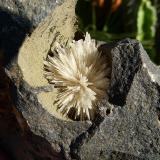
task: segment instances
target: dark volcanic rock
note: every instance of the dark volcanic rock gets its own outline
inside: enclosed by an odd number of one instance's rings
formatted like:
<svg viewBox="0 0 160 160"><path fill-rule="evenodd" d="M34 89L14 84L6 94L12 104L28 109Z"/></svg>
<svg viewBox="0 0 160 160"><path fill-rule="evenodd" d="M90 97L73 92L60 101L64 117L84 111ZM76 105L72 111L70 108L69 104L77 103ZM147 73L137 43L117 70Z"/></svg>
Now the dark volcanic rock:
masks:
<svg viewBox="0 0 160 160"><path fill-rule="evenodd" d="M53 9L54 9L56 5L58 5L64 1L62 0L1 0L0 3L0 8L2 9L6 9L22 17L24 17L28 18L31 22L33 26L37 26L52 10Z"/></svg>
<svg viewBox="0 0 160 160"><path fill-rule="evenodd" d="M7 70L6 68L7 73L14 83L18 94L15 97L16 106L26 120L33 133L42 137L49 141L55 150L63 152L66 158L71 159L96 160L100 159L113 160L156 160L160 159L160 69L152 63L143 48L141 44L133 40L127 39L111 45L105 44L100 48L105 53L111 55L112 67L111 82L107 97L99 105L99 113L96 118L92 123L88 122L75 122L59 120L52 115L48 113L40 103L36 95L41 92L46 92L49 90L45 87L39 88L34 88L30 86L22 79L22 75L16 63L12 64Z"/></svg>
<svg viewBox="0 0 160 160"><path fill-rule="evenodd" d="M36 159L41 160L39 159L47 160L45 159L52 160L60 160L64 159L63 154L64 153L59 153L55 152L51 146L51 144L45 140L45 139L30 132L30 131L26 123L21 116L17 111L14 106L11 97L11 91L10 89L12 85L9 79L6 75L3 68L2 67L0 63L0 117L0 160L34 160Z"/></svg>
<svg viewBox="0 0 160 160"><path fill-rule="evenodd" d="M10 60L13 59L18 52L19 48L22 44L24 39L25 39L26 35L30 33L31 31L31 24L29 20L27 18L21 17L17 15L12 13L5 10L2 10L0 9L0 47L0 64L2 65L3 62L3 65L9 63Z"/></svg>
<svg viewBox="0 0 160 160"><path fill-rule="evenodd" d="M34 134L30 130L22 116L21 113L18 113L15 107L11 98L11 88L16 84L12 84L5 73L3 67L10 63L10 59L11 60L15 58L21 45L27 34L30 34L32 26L33 25L35 26L44 18L45 14L48 14L54 6L52 4L56 3L50 1L51 5L47 2L48 1L44 1L46 7L50 7L50 9L44 11L40 7L45 6L41 5L42 1L35 1L35 3L32 1L23 1L24 8L20 6L13 0L2 0L0 3L0 48L0 159L31 160L36 160L34 159L43 160L60 160L64 159L63 149L59 149L57 153L48 141L44 138ZM33 11L37 10L38 7L40 11L36 15ZM13 97L16 97L15 89L13 88ZM37 8L34 7L37 6Z"/></svg>
<svg viewBox="0 0 160 160"><path fill-rule="evenodd" d="M158 67L154 66L150 61L146 53L140 44L136 42L128 40L120 41L117 46L113 48L111 52L112 56L112 69L111 86L109 92L109 103L106 99L100 107L101 108L111 108L110 113L105 116L98 125L95 133L89 138L85 138L85 142L81 145L77 145L77 141L73 142L72 147L74 148L72 152L74 157L81 157L82 159L86 159L90 156L90 159L97 159L94 157L101 157L105 159L113 159L110 153L115 152L117 159L137 159L141 158L146 159L160 159L160 122L159 118L160 100L160 92L159 88L160 84L160 71ZM87 130L86 134L90 135ZM96 148L96 152L94 149ZM94 155L92 152L94 151Z"/></svg>

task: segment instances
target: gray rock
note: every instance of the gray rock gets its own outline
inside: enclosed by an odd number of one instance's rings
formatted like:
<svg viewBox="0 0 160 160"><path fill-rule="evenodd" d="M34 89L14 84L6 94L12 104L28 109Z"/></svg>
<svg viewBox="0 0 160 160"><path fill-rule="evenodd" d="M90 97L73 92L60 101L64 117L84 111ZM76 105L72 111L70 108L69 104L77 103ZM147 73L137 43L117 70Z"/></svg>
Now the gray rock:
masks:
<svg viewBox="0 0 160 160"><path fill-rule="evenodd" d="M16 106L26 120L32 132L46 139L56 151L63 152L66 159L70 159L95 160L99 159L112 160L156 160L160 159L160 69L151 62L145 51L140 43L136 41L128 39L126 39L114 44L106 44L101 46L100 49L111 57L112 67L111 82L107 97L99 105L99 112L96 118L93 122L86 121L86 122L67 121L59 120L47 112L37 99L37 94L41 92L47 92L48 89L44 87L40 87L34 88L28 85L22 78L22 74L15 61L5 70L15 85L17 95L14 94Z"/></svg>
<svg viewBox="0 0 160 160"><path fill-rule="evenodd" d="M101 116L101 123L98 119L98 125L96 131L90 136L89 130L84 134L88 136L86 136L82 145L77 145L80 140L75 140L72 144L72 149L73 157L84 159L98 159L99 156L105 159L112 159L112 153L115 152L117 156L117 159L138 159L140 158L152 160L156 159L156 160L160 159L160 119L159 115L160 105L160 89L159 91L160 83L160 71L158 67L154 66L149 59L146 53L140 44L134 41L128 40L123 41L119 42L117 46L113 48L111 52L112 56L112 66L111 87L110 87L108 100L106 99L100 107L105 108L112 108L105 116ZM94 150L94 154L92 153Z"/></svg>
<svg viewBox="0 0 160 160"><path fill-rule="evenodd" d="M0 8L2 9L6 9L15 14L21 17L25 17L29 19L33 26L37 26L55 7L63 2L63 0L1 0L0 3Z"/></svg>
<svg viewBox="0 0 160 160"><path fill-rule="evenodd" d="M27 18L23 18L5 10L1 10L0 8L0 57L4 57L3 62L4 63L6 64L9 63L10 59L12 59L18 52L19 48L22 44L27 34L30 34L32 27L31 23L30 22Z"/></svg>

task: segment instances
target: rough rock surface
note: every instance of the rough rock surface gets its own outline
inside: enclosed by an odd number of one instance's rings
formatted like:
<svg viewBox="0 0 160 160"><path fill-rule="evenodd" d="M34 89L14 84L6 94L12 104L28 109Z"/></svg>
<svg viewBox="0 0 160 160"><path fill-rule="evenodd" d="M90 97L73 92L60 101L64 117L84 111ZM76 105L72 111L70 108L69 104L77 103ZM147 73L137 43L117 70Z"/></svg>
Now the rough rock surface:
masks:
<svg viewBox="0 0 160 160"><path fill-rule="evenodd" d="M12 94L11 89L15 87L7 76L4 71L4 66L9 65L10 61L17 55L19 48L22 44L25 38L26 34L30 35L31 31L32 25L29 19L22 15L14 12L10 12L5 9L5 5L8 6L12 5L14 1L4 1L0 1L2 5L0 11L0 20L1 18L0 25L0 159L33 160L38 159L38 160L42 159L47 160L45 159L55 160L64 159L63 151L58 153L52 148L50 143L44 138L37 135L30 131L29 127L26 122L23 118L21 113L17 111L13 102L11 94ZM15 95L15 89L13 89L13 98Z"/></svg>
<svg viewBox="0 0 160 160"><path fill-rule="evenodd" d="M55 7L63 2L63 0L1 0L0 3L0 8L4 10L4 9L8 10L13 13L19 16L28 18L32 24L33 26L37 26L50 12L51 14L51 12Z"/></svg>
<svg viewBox="0 0 160 160"><path fill-rule="evenodd" d="M76 158L85 159L127 159L141 159L156 160L160 159L160 69L152 63L140 43L128 39L122 41L115 45L111 51L112 57L112 67L111 84L110 88L108 92L109 96L100 106L103 114L99 117L96 123L92 125L95 128L94 131L89 129L78 137L74 141L71 146L72 157ZM104 114L106 109L106 115Z"/></svg>
<svg viewBox="0 0 160 160"><path fill-rule="evenodd" d="M26 120L28 128L23 131L19 131L24 127L16 127L15 131L10 133L14 136L16 132L18 137L11 136L10 141L3 142L2 140L5 139L5 134L1 134L1 141L6 146L11 146L7 149L16 157L17 153L15 147L20 148L23 146L21 151L26 151L26 154L21 154L30 157L29 159L56 159L61 159L104 160L156 160L160 159L160 68L154 65L150 60L143 48L141 44L134 40L126 39L114 44L103 44L100 48L103 52L111 57L112 67L111 82L107 97L99 105L99 113L93 122L87 121L83 122L67 121L59 118L48 110L51 104L50 99L52 99L52 88L43 77L41 73L42 67L42 60L51 49L54 42L58 41L62 43L74 37L75 29L73 24L75 18L74 11L69 9L72 3L68 3L68 8L67 13L61 14L61 19L57 18L59 11L62 11L63 5L34 31L32 35L26 39L19 52L18 59L13 61L5 70L12 81L14 86L13 91L14 101L19 112L24 118L18 118L19 124ZM32 134L28 133L28 129L32 131ZM57 155L53 150L61 153ZM1 122L6 121L3 117ZM25 132L26 136L20 134ZM34 138L36 134L39 138ZM35 76L32 72L37 73ZM11 141L11 145L7 145ZM71 28L68 31L67 27ZM33 59L32 64L30 59ZM67 2L75 1L69 0ZM51 21L52 19L52 23L47 23Z"/></svg>
<svg viewBox="0 0 160 160"><path fill-rule="evenodd" d="M57 153L57 152L53 150L50 143L48 142L42 137L36 135L31 132L26 122L23 118L20 112L18 112L14 105L11 94L11 90L14 86L10 80L5 73L3 66L4 59L0 56L0 156L0 160L30 160L41 159L59 160L64 159L63 154L64 153ZM3 54L0 51L0 55ZM13 92L14 96L15 92Z"/></svg>
<svg viewBox="0 0 160 160"><path fill-rule="evenodd" d="M27 121L31 129L34 133L47 139L51 143L53 148L58 151L63 151L66 158L79 159L107 159L111 160L124 159L131 159L136 160L140 159L156 160L160 159L160 69L152 63L140 43L127 39L119 42L111 46L109 45L103 45L101 49L111 55L112 59L112 66L111 85L106 98L99 104L100 112L94 122L73 122L60 120L48 113L38 101L37 96L37 92L41 92L40 87L39 90L29 86L23 79L18 79L17 92L17 107ZM13 79L13 71L8 71L8 72ZM14 78L19 75L18 73Z"/></svg>

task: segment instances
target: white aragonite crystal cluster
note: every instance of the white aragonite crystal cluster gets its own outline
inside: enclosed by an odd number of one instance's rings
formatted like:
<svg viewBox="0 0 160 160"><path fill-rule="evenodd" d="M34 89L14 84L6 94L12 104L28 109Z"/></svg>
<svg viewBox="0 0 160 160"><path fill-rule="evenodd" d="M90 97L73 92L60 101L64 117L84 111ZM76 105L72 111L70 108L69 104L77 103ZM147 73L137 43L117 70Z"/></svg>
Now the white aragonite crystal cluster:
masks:
<svg viewBox="0 0 160 160"><path fill-rule="evenodd" d="M107 62L107 58L99 52L95 40L91 39L89 33L86 33L85 39L83 40L74 41L70 43L65 47L60 45L57 45L54 50L53 56L47 55L47 57L44 61L44 71L45 71L44 75L46 79L58 89L58 91L55 103L57 107L57 110L61 112L66 117L70 114L72 114L73 119L85 120L89 120L93 118L97 109L97 102L106 96L107 90L109 83L110 79L107 77L110 73L110 68Z"/></svg>

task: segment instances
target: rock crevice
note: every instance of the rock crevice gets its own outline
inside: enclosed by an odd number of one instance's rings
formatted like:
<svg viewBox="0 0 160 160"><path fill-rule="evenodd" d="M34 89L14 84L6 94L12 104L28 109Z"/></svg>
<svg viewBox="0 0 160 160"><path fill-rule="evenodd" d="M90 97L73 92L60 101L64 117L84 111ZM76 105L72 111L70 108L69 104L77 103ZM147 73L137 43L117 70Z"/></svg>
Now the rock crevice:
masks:
<svg viewBox="0 0 160 160"><path fill-rule="evenodd" d="M5 68L7 73L14 85L14 93L16 108L22 115L26 121L31 131L35 134L49 142L53 149L59 153L63 153L65 159L74 159L91 160L106 159L111 160L124 159L139 160L143 159L148 160L152 159L156 160L160 159L160 114L159 110L160 106L160 69L151 62L145 51L140 43L134 40L126 39L116 43L106 44L100 47L105 55L106 53L110 59L112 67L111 82L107 97L98 105L99 109L97 117L94 121L71 121L62 117L55 111L50 110L56 107L52 104L56 94L43 75L43 59L54 46L53 41L57 41L62 44L73 39L76 31L75 21L76 23L75 8L76 2L73 0L66 0L61 5L57 7L50 16L37 27L30 37L27 37L19 51L17 61L12 61L12 64ZM45 142L38 143L38 140L33 142L33 149L37 150L35 142L42 145ZM49 154L48 159L54 159L53 155ZM28 150L30 155L33 151ZM46 157L42 157L44 160Z"/></svg>

